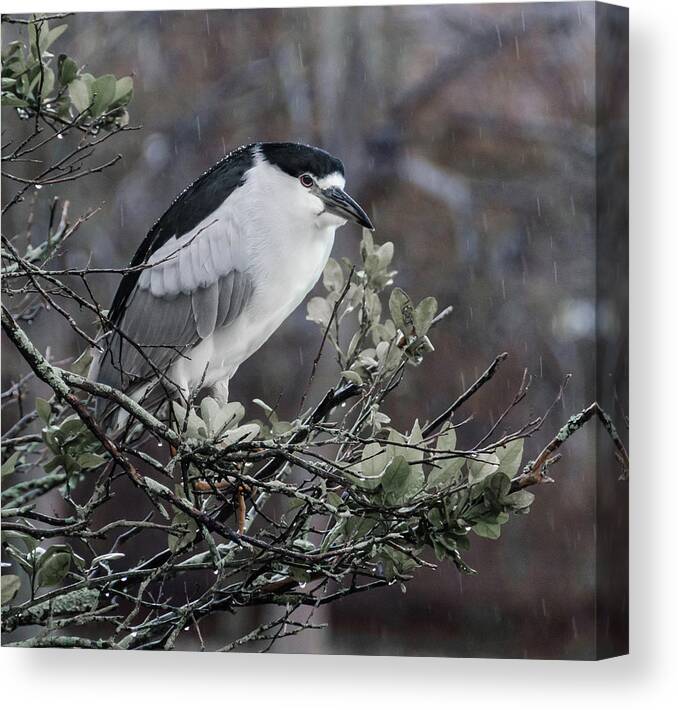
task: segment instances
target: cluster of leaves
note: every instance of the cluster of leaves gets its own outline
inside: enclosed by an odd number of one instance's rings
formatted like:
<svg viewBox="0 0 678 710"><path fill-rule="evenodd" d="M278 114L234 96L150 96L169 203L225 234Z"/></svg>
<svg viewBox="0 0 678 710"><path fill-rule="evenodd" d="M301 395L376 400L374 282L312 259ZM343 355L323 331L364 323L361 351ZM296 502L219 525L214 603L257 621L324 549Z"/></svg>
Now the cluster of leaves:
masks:
<svg viewBox="0 0 678 710"><path fill-rule="evenodd" d="M432 351L433 347L427 335L438 309L436 298L426 297L416 307L407 294L399 288L392 288L385 317L381 295L391 285L397 272L390 268L394 253L394 243L375 244L371 232L364 230L361 245L362 269L355 271L349 260L344 259L340 262L330 258L323 274L323 282L328 295L312 297L307 306L307 318L324 328L342 366L342 374L346 380L360 384L369 383L394 373L404 361L414 364L420 364L425 353ZM358 313L358 326L345 349L340 348L338 335L340 325L350 313Z"/></svg>
<svg viewBox="0 0 678 710"><path fill-rule="evenodd" d="M387 438L367 444L362 450L360 462L352 466L349 476L356 495L344 496L343 508L351 511L352 501L357 500L359 512L339 520L323 540L322 549L339 539L346 542L369 533L378 537L401 534L400 550L396 550L389 544L375 547L371 561L382 565L383 572L390 580L406 575L418 566L417 559L426 545L432 547L438 560L451 559L463 573L472 571L461 559L461 552L470 548L469 533L492 539L499 538L501 525L508 521L510 512L528 514L534 495L526 491L511 491L511 479L519 472L524 442L518 439L488 454L463 453L456 450L456 431L451 427L430 442L424 440L417 421L407 437L389 426Z"/></svg>
<svg viewBox="0 0 678 710"><path fill-rule="evenodd" d="M103 456L103 448L101 444L76 414L69 415L60 421L50 425L49 404L44 400L37 399L36 405L39 414L45 425L42 430L42 435L46 446L45 451L54 455L43 463L43 470L48 473L60 468L64 470L67 475L69 483L73 483L71 478L85 471L96 469L108 460Z"/></svg>
<svg viewBox="0 0 678 710"><path fill-rule="evenodd" d="M91 132L96 132L102 128L122 127L128 124L129 118L126 108L133 96L133 78L128 76L117 78L111 73L96 77L79 66L74 59L62 53L55 57L50 48L68 28L63 24L50 28L47 18L27 23L28 41L17 40L9 43L2 54L2 106L15 107L20 118L27 118L38 113L65 123L74 122Z"/></svg>
<svg viewBox="0 0 678 710"><path fill-rule="evenodd" d="M84 559L74 553L70 546L65 544L55 544L45 548L38 545L30 535L23 535L11 531L3 534L3 542L7 552L27 575L30 584L31 596L35 595L42 588L59 586L72 570L79 570L78 578L83 579ZM16 575L2 575L2 601L3 605L10 602L16 595L21 587L21 579Z"/></svg>
<svg viewBox="0 0 678 710"><path fill-rule="evenodd" d="M245 415L245 410L242 404L238 402L229 402L221 406L211 397L207 396L202 399L198 408L186 407L177 402L172 402L173 418L177 432L190 439L194 439L198 442L206 442L225 448L243 442L250 441L258 436L260 431L260 425L256 423L240 424Z"/></svg>

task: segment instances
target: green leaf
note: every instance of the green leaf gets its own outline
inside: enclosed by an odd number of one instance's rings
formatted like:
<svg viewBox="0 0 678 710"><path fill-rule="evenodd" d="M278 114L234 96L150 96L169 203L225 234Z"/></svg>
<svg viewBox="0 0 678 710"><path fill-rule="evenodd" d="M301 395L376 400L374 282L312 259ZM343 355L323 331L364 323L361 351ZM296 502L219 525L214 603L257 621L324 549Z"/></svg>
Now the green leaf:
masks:
<svg viewBox="0 0 678 710"><path fill-rule="evenodd" d="M3 575L0 579L0 595L1 599L0 602L3 606L11 602L18 592L21 586L21 579L16 575L9 574L7 575Z"/></svg>
<svg viewBox="0 0 678 710"><path fill-rule="evenodd" d="M177 433L181 434L185 431L185 436L189 438L196 438L203 439L208 438L207 427L202 419L191 409L188 413L188 418L186 422L187 413L186 409L177 402L172 402L172 406L174 422L174 426Z"/></svg>
<svg viewBox="0 0 678 710"><path fill-rule="evenodd" d="M411 333L413 324L413 305L408 295L401 289L397 287L392 290L389 300L389 310L394 323L403 333L407 335Z"/></svg>
<svg viewBox="0 0 678 710"><path fill-rule="evenodd" d="M40 49L45 52L67 29L69 25L63 24L52 29L47 32L45 37L43 38L41 33Z"/></svg>
<svg viewBox="0 0 678 710"><path fill-rule="evenodd" d="M218 439L220 447L226 447L235 444L254 440L260 434L260 426L253 422L225 431Z"/></svg>
<svg viewBox="0 0 678 710"><path fill-rule="evenodd" d="M39 417L45 424L49 424L51 413L51 406L49 402L43 399L38 397L35 401L36 410Z"/></svg>
<svg viewBox="0 0 678 710"><path fill-rule="evenodd" d="M364 313L370 323L374 323L379 321L381 315L382 307L381 301L377 293L375 293L372 289L366 288L364 295Z"/></svg>
<svg viewBox="0 0 678 710"><path fill-rule="evenodd" d="M419 445L423 443L423 436L420 425L418 419L415 419L412 428L411 432L408 439L408 443L412 445ZM417 452L414 452L417 457L421 459L421 453Z"/></svg>
<svg viewBox="0 0 678 710"><path fill-rule="evenodd" d="M97 78L93 83L91 89L93 99L92 108L92 115L99 116L105 112L113 102L116 91L116 78L111 73Z"/></svg>
<svg viewBox="0 0 678 710"><path fill-rule="evenodd" d="M70 82L68 86L68 94L75 109L78 113L82 113L88 109L90 105L91 99L90 91L86 82L83 78L79 78Z"/></svg>
<svg viewBox="0 0 678 710"><path fill-rule="evenodd" d="M377 345L375 354L382 373L387 373L394 372L400 364L402 359L402 352L396 347L395 343L388 341L382 341Z"/></svg>
<svg viewBox="0 0 678 710"><path fill-rule="evenodd" d="M405 450L404 456L410 466L410 476L408 492L413 495L422 490L425 485L425 478L421 461L424 457L424 453L414 448L409 448ZM407 442L412 446L423 446L423 437L420 425L417 418L413 425Z"/></svg>
<svg viewBox="0 0 678 710"><path fill-rule="evenodd" d="M360 385L364 384L362 378L357 372L351 370L345 370L340 373L347 381Z"/></svg>
<svg viewBox="0 0 678 710"><path fill-rule="evenodd" d="M343 271L339 263L335 259L330 258L327 263L323 272L323 284L328 291L341 292L345 283Z"/></svg>
<svg viewBox="0 0 678 710"><path fill-rule="evenodd" d="M477 459L468 459L469 482L472 484L480 482L497 470L499 463L498 457L494 454L479 454Z"/></svg>
<svg viewBox="0 0 678 710"><path fill-rule="evenodd" d="M391 242L385 242L375 251L378 261L379 265L381 269L386 269L391 262L393 258L394 252L394 244Z"/></svg>
<svg viewBox="0 0 678 710"><path fill-rule="evenodd" d="M367 257L374 252L374 243L372 234L368 229L363 229L362 235L361 246L361 257L363 261L366 261Z"/></svg>
<svg viewBox="0 0 678 710"><path fill-rule="evenodd" d="M75 61L66 55L64 54L59 55L57 64L58 70L59 81L62 86L67 86L77 77L78 67Z"/></svg>
<svg viewBox="0 0 678 710"><path fill-rule="evenodd" d="M56 586L61 583L68 573L70 569L72 557L72 551L65 545L54 545L46 550L44 554L39 558L38 567L36 578L36 584L38 587L47 586Z"/></svg>
<svg viewBox="0 0 678 710"><path fill-rule="evenodd" d="M112 105L119 106L125 106L130 102L133 95L133 79L129 76L125 76L117 80Z"/></svg>
<svg viewBox="0 0 678 710"><path fill-rule="evenodd" d="M391 494L396 498L398 498L407 491L410 473L410 467L406 460L403 456L397 455L387 467L382 477L381 483L383 489L387 494Z"/></svg>
<svg viewBox="0 0 678 710"><path fill-rule="evenodd" d="M207 406L210 407L210 420L209 425L212 435L220 438L225 431L237 427L245 415L245 409L241 403L235 401L219 406L213 407L208 402Z"/></svg>
<svg viewBox="0 0 678 710"><path fill-rule="evenodd" d="M345 521L344 534L345 539L354 538L361 538L368 534L376 525L376 521L368 517L360 516L353 516Z"/></svg>
<svg viewBox="0 0 678 710"><path fill-rule="evenodd" d="M84 453L78 457L77 461L79 466L83 469L88 470L94 469L106 463L107 459L99 454L91 453Z"/></svg>
<svg viewBox="0 0 678 710"><path fill-rule="evenodd" d="M330 319L332 315L332 307L326 299L319 297L315 297L309 300L307 307L307 319L325 327L329 324Z"/></svg>
<svg viewBox="0 0 678 710"><path fill-rule="evenodd" d="M472 530L480 537L491 539L497 539L500 537L501 529L500 525L496 523L490 523L481 521L472 526Z"/></svg>
<svg viewBox="0 0 678 710"><path fill-rule="evenodd" d="M288 513L293 511L305 505L305 501L299 498L292 498L289 503L287 510Z"/></svg>
<svg viewBox="0 0 678 710"><path fill-rule="evenodd" d="M426 486L429 489L441 488L452 484L456 479L464 464L465 460L462 456L446 461L442 460L437 462L438 468L434 468L429 475Z"/></svg>
<svg viewBox="0 0 678 710"><path fill-rule="evenodd" d="M71 415L58 426L58 430L63 440L73 437L78 437L80 433L85 430L85 425L77 415Z"/></svg>
<svg viewBox="0 0 678 710"><path fill-rule="evenodd" d="M29 105L27 101L23 99L19 98L13 94L3 91L1 97L1 104L4 106L20 108L25 107Z"/></svg>
<svg viewBox="0 0 678 710"><path fill-rule="evenodd" d="M70 371L81 376L85 376L89 369L93 358L91 350L87 349L71 364Z"/></svg>
<svg viewBox="0 0 678 710"><path fill-rule="evenodd" d="M499 508L505 504L505 499L509 492L511 487L511 482L508 476L501 471L498 471L484 479L485 488L484 493L486 501L495 509Z"/></svg>
<svg viewBox="0 0 678 710"><path fill-rule="evenodd" d="M28 27L28 32L29 48L31 55L37 59L39 54L38 47L42 45L42 40L48 30L48 26L46 21L39 22L29 22Z"/></svg>
<svg viewBox="0 0 678 710"><path fill-rule="evenodd" d="M352 465L347 471L347 476L356 486L365 490L373 490L377 488L381 481L383 472L388 460L386 452L378 443L374 442L365 446L362 452L360 462Z"/></svg>
<svg viewBox="0 0 678 710"><path fill-rule="evenodd" d="M388 462L388 456L387 452L380 444L373 442L365 446L362 453L361 462L361 472L365 477L373 479L371 488L376 488L379 484L381 477ZM363 487L365 482L362 481Z"/></svg>
<svg viewBox="0 0 678 710"><path fill-rule="evenodd" d="M452 452L456 450L457 437L456 433L456 429L451 426L439 434L436 444L436 449L440 452Z"/></svg>
<svg viewBox="0 0 678 710"><path fill-rule="evenodd" d="M423 467L420 462L423 457L423 453L409 446L398 446L398 444L418 445L422 443L422 435L418 420L415 420L410 434L407 439L395 429L391 429L388 440L387 451L388 459L402 458L409 466L408 484L401 492L401 499L404 499L416 493L424 488L424 480Z"/></svg>
<svg viewBox="0 0 678 710"><path fill-rule="evenodd" d="M85 83L91 95L92 86L95 80L95 78L92 74L88 73L83 73L79 76Z"/></svg>
<svg viewBox="0 0 678 710"><path fill-rule="evenodd" d="M529 508L532 504L535 498L534 494L528 491L522 490L518 490L506 497L506 504L510 506L514 510L519 511L523 511Z"/></svg>
<svg viewBox="0 0 678 710"><path fill-rule="evenodd" d="M15 469L16 463L20 456L20 452L15 451L12 455L3 462L0 472L1 477L4 477L13 473Z"/></svg>
<svg viewBox="0 0 678 710"><path fill-rule="evenodd" d="M422 337L426 335L437 312L438 307L437 300L433 297L427 297L421 301L414 311L414 320L415 330L418 337Z"/></svg>
<svg viewBox="0 0 678 710"><path fill-rule="evenodd" d="M515 439L505 446L497 448L495 453L499 460L499 469L510 478L513 478L519 471L523 456L524 439Z"/></svg>

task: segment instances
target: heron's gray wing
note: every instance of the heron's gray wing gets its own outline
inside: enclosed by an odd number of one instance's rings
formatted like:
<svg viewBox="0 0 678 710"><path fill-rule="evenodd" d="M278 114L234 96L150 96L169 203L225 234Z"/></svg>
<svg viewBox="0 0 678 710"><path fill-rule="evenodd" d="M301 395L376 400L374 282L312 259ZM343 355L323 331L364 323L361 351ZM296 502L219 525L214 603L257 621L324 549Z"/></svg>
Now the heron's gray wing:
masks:
<svg viewBox="0 0 678 710"><path fill-rule="evenodd" d="M183 237L170 239L149 258L149 265L141 273L118 323L119 331L109 335L107 351L103 355L97 379L101 382L125 388L136 382L150 379L164 373L181 352L210 336L217 329L233 321L244 309L251 295L252 283L246 270L237 225L217 213L212 221L208 219Z"/></svg>

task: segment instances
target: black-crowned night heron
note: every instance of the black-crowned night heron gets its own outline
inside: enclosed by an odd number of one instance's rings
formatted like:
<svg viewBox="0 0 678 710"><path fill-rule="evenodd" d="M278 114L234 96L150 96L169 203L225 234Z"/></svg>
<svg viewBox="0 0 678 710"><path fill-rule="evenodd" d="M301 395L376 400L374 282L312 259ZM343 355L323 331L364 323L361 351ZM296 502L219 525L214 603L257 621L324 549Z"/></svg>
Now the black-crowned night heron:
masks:
<svg viewBox="0 0 678 710"><path fill-rule="evenodd" d="M229 381L243 361L253 354L297 307L319 279L329 257L337 228L349 220L373 230L368 214L344 191L345 180L342 162L321 149L293 143L256 143L234 150L184 190L152 228L137 251L118 289L108 316L116 328L105 337L105 351L96 358L90 372L91 379L128 391L136 400L159 401L157 392L186 396L198 388L207 387L218 402L227 401Z"/></svg>

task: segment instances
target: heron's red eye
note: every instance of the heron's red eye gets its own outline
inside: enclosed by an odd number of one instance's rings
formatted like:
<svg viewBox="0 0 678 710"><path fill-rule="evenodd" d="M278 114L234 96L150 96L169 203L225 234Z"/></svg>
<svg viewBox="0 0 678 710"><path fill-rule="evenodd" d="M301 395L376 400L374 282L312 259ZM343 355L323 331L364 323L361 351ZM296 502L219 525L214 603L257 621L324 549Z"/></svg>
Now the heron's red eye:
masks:
<svg viewBox="0 0 678 710"><path fill-rule="evenodd" d="M308 174L302 174L299 178L299 179L301 183L304 187L309 188L314 184L313 178Z"/></svg>

